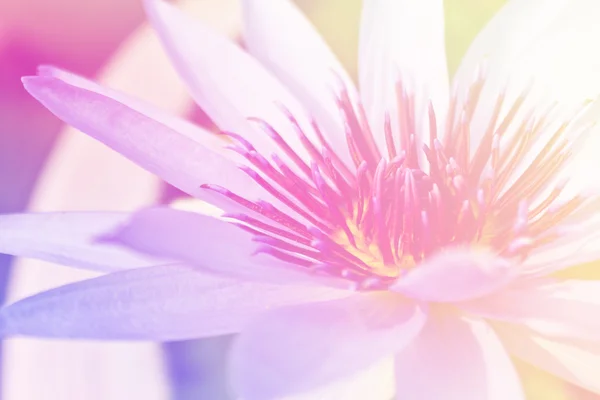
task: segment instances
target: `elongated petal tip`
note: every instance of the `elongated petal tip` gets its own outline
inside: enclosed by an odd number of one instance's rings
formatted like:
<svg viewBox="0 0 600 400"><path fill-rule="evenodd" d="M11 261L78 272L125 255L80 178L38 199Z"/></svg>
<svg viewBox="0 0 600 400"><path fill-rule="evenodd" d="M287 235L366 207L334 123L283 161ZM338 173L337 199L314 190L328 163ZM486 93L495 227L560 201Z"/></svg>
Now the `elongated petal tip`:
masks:
<svg viewBox="0 0 600 400"><path fill-rule="evenodd" d="M24 76L20 78L22 83L25 88L26 89L40 77L36 76Z"/></svg>
<svg viewBox="0 0 600 400"><path fill-rule="evenodd" d="M20 79L22 83L24 88L28 93L39 101L43 103L39 96L44 89L48 86L60 81L59 79L48 75L42 76L25 76Z"/></svg>

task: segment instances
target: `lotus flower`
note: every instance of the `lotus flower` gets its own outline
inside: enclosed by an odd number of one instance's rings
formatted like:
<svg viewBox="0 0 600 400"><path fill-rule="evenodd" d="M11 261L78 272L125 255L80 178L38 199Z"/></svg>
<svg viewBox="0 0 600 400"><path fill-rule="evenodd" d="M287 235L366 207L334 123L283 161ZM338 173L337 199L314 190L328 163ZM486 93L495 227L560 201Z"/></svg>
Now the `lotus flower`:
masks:
<svg viewBox="0 0 600 400"><path fill-rule="evenodd" d="M586 154L591 149L598 102L555 97L547 80L507 79L511 57L518 59L521 43L537 37L559 15L588 17L596 8L584 2L556 2L540 10L536 2L510 2L474 43L450 91L444 57L442 1L365 0L361 35L360 92L307 21L289 1L244 1L248 53L159 0L147 0L147 13L192 95L223 132L218 137L130 97L54 67L41 67L37 76L24 78L25 88L54 114L198 199L216 207L202 213L155 207L134 213L75 213L7 215L0 218L0 251L43 259L109 274L47 291L11 304L0 311L1 334L109 340L179 340L240 332L229 357L232 389L242 399L274 399L306 393L334 382L347 382L371 367L392 357L397 399L525 399L511 356L517 357L598 394L600 282L561 278L557 272L598 258L598 193L593 181L580 172L595 165ZM489 54L484 40L503 35L509 22L522 27L522 38Z"/></svg>

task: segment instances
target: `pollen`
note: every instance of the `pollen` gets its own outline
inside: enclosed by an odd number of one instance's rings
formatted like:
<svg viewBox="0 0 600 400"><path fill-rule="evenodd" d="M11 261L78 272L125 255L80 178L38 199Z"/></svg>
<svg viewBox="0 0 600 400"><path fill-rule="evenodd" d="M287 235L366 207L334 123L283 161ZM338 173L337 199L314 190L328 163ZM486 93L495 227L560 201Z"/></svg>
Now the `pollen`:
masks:
<svg viewBox="0 0 600 400"><path fill-rule="evenodd" d="M347 223L354 238L354 245L348 240L346 235L343 231L339 231L333 234L333 240L341 245L347 251L352 255L363 262L366 267L364 272L386 277L394 278L400 276L404 270L411 268L415 265L414 259L409 255L397 260L392 263L385 263L381 252L378 246L366 238L359 228L355 225L353 220L348 220Z"/></svg>

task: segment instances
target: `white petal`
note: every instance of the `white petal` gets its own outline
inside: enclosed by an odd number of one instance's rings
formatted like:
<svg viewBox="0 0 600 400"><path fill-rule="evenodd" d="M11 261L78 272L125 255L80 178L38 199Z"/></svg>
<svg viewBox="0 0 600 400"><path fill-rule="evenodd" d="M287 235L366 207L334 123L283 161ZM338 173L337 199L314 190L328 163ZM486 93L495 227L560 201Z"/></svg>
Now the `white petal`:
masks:
<svg viewBox="0 0 600 400"><path fill-rule="evenodd" d="M508 355L493 330L485 322L468 320L451 315L432 316L418 338L396 356L397 400L441 399L450 400L513 400L525 399L518 376Z"/></svg>
<svg viewBox="0 0 600 400"><path fill-rule="evenodd" d="M572 151L573 155L571 159L565 166L556 179L559 182L566 182L565 188L558 201L570 199L581 194L591 197L600 194L600 181L593 176L590 172L600 169L600 161L597 150L600 146L600 96L596 96L594 99L589 101L585 109L572 123L572 127L567 133ZM598 35L600 38L600 31ZM598 91L600 94L600 87Z"/></svg>
<svg viewBox="0 0 600 400"><path fill-rule="evenodd" d="M333 148L347 163L351 165L341 114L335 98L335 90L338 85L338 79L342 80L353 95L356 90L349 76L323 39L294 3L289 0L244 0L243 5L245 29L244 38L249 51L282 81L303 104L320 125Z"/></svg>
<svg viewBox="0 0 600 400"><path fill-rule="evenodd" d="M511 71L522 59L526 51L551 25L559 17L569 0L546 1L542 0L511 0L498 12L474 40L463 59L453 80L459 104L466 100L469 86L476 80L481 72L486 72L486 82L471 122L471 135L472 151L475 150L485 132L493 113L496 100L503 92L507 91L503 115L507 113L514 100L530 85L532 76L526 73L521 76L519 71ZM518 126L519 119L514 124Z"/></svg>
<svg viewBox="0 0 600 400"><path fill-rule="evenodd" d="M393 116L396 109L395 85L400 79L416 96L416 106L417 136L428 142L428 104L432 102L439 120L442 121L447 109L449 90L447 65L444 38L444 17L442 0L364 0L360 37L359 70L360 92L371 121L376 141L381 148L385 148L384 123L384 116L387 111Z"/></svg>
<svg viewBox="0 0 600 400"><path fill-rule="evenodd" d="M534 332L550 337L572 339L599 340L600 334L600 281L567 280L559 282L526 282L485 298L478 299L469 303L459 304L461 308L485 317L527 326Z"/></svg>
<svg viewBox="0 0 600 400"><path fill-rule="evenodd" d="M0 215L0 253L9 254L22 257L29 257L89 270L105 272L164 264L165 260L160 260L114 245L95 243L96 238L103 234L118 227L131 217L125 213L85 213L64 213L12 214Z"/></svg>
<svg viewBox="0 0 600 400"><path fill-rule="evenodd" d="M554 1L532 0L512 0L498 13L474 41L467 53L456 75L454 85L458 88L459 99L465 99L467 85L474 80L479 68L483 65L487 78L471 127L472 143L477 144L485 131L500 92L506 89L506 99L503 114L507 112L512 103L526 88L530 87L530 94L523 107L524 111L517 116L515 128L530 109L537 109L539 113L555 101L559 106L552 116L561 115L587 99L595 99L600 93L600 80L596 72L600 64L600 56L590 49L594 48L600 35L600 29L596 22L600 15L600 4L587 0L558 0Z"/></svg>
<svg viewBox="0 0 600 400"><path fill-rule="evenodd" d="M254 59L229 40L213 32L201 23L186 15L162 0L146 0L146 8L150 21L154 25L178 71L188 86L193 97L200 106L222 130L234 132L245 136L262 154L267 155L276 152L282 155L284 159L289 159L267 134L248 121L249 117L261 118L273 126L294 150L302 156L307 158L307 153L302 146L291 122L281 110L278 104L282 104L292 112L309 138L315 139L315 135L304 115L304 110L293 96L268 72Z"/></svg>
<svg viewBox="0 0 600 400"><path fill-rule="evenodd" d="M459 67L454 78L455 84L466 86L472 81L481 65L485 63L491 68L495 68L509 64L519 57L561 14L569 0L556 0L552 1L540 0L511 0L498 12L472 42Z"/></svg>
<svg viewBox="0 0 600 400"><path fill-rule="evenodd" d="M513 355L522 359L565 380L600 395L600 381L598 373L600 369L600 348L597 343L583 343L577 344L560 341L556 341L523 329L506 326L499 329L499 334L508 351Z"/></svg>
<svg viewBox="0 0 600 400"><path fill-rule="evenodd" d="M508 176L505 184L499 190L500 197L527 172L531 176L533 172L539 178L546 178L541 182L543 186L533 192L525 194L521 186L521 197L529 202L529 210L533 210L550 196L552 191L561 188L560 194L554 201L553 205L564 203L579 195L588 196L597 196L600 191L600 183L588 173L600 167L600 160L597 156L596 150L600 144L600 138L598 124L600 117L600 97L594 100L582 101L577 106L556 106L550 115L545 116L546 123L537 133L529 149L523 152L519 157L514 169ZM537 170L530 171L534 161L543 154L553 153L559 152L563 155L568 155L567 159L553 175L544 177L541 169L559 161L547 161L536 166ZM508 144L515 136L524 134L523 130L515 129L506 131L504 139L499 142L500 153L502 157L510 151ZM542 117L540 110L544 108L544 99L537 104L532 100L528 107L532 107L529 116L538 115L540 122ZM557 132L561 134L560 139L551 144L551 139ZM512 128L517 128L520 123L517 118ZM536 184L530 181L529 185L536 188Z"/></svg>

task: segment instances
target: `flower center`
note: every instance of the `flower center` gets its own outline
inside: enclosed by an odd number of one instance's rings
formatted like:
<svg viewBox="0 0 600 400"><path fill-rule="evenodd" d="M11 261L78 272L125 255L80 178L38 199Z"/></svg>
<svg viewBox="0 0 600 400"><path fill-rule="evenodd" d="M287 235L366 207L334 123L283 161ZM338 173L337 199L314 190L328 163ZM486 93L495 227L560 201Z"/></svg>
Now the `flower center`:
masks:
<svg viewBox="0 0 600 400"><path fill-rule="evenodd" d="M352 101L346 88L339 91L338 104L343 117L349 151L354 165L347 167L325 140L317 123L313 121L312 128L319 142L311 141L294 116L285 108L281 107L310 157L308 161L297 154L277 131L265 121L253 119L281 151L266 158L247 140L236 134L223 132L236 143L230 147L248 162L241 169L289 210L264 201L252 202L220 186L203 184L204 189L216 191L247 209L247 213L227 214L232 222L253 233L256 241L262 244L259 251L321 273L343 277L353 282L362 290L386 287L408 269L445 247L462 245L484 246L503 258L524 259L534 247L549 243L558 236L557 226L589 204L590 199L579 196L557 205L564 185L551 185L571 155L574 142L565 138L581 137L589 131L589 126L574 134L569 122L558 125L551 118L551 109L538 117L531 113L519 119L527 93L523 93L503 114L504 94L499 96L486 130L474 152L470 148L470 125L485 80L480 75L469 89L467 98L460 108L456 95L452 99L445 125L443 138L438 138L438 120L432 105L428 110L429 142L424 144L416 136L418 121L414 97L399 83L397 87L397 123L399 133L394 137L390 115L385 118L384 128L387 154L382 155L376 144L362 106ZM427 174L418 158L422 156L428 162ZM523 169L526 159L530 163Z"/></svg>

